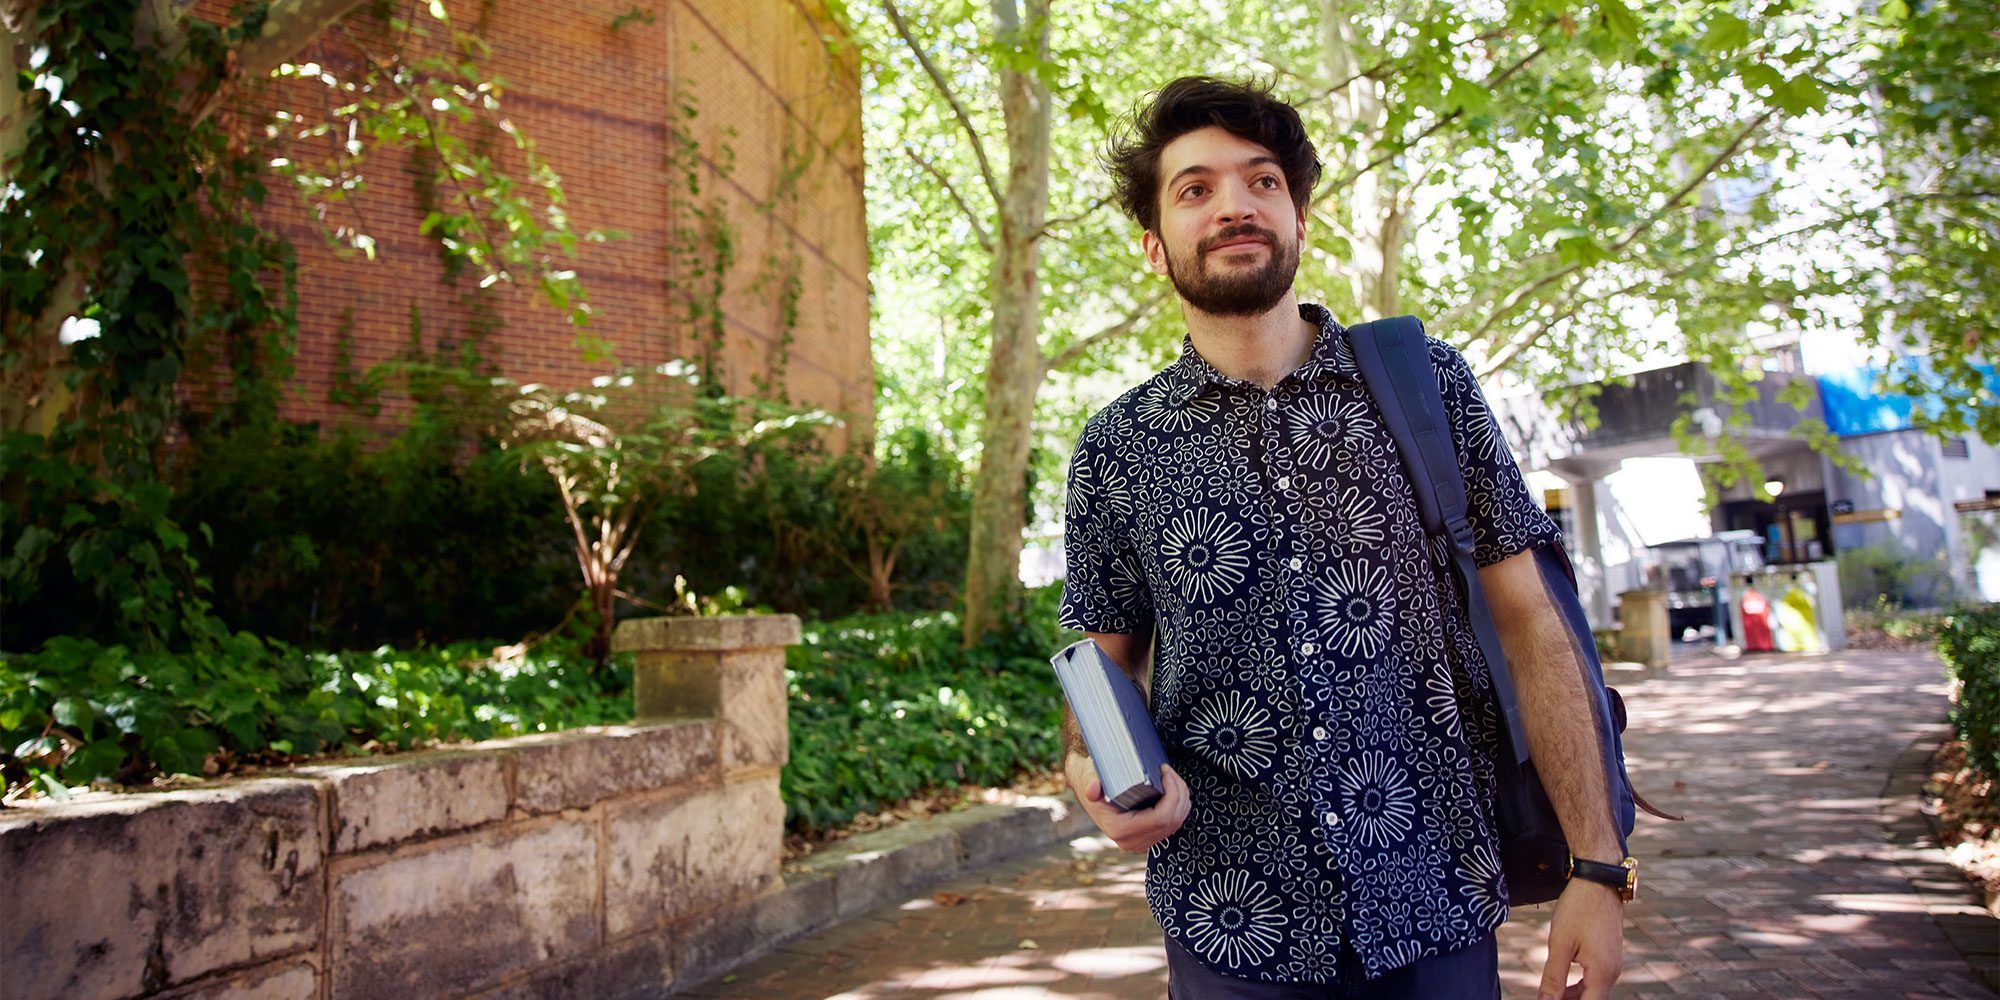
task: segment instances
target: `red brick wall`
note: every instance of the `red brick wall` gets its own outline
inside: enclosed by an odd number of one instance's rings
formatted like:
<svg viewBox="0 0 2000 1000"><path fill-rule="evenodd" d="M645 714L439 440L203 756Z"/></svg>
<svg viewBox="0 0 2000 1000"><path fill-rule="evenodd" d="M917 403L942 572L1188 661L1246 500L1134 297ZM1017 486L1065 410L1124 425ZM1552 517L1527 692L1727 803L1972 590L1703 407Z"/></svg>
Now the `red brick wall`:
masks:
<svg viewBox="0 0 2000 1000"><path fill-rule="evenodd" d="M618 362L651 365L698 350L685 320L687 275L668 247L684 185L668 165L678 108L691 99L699 111L680 125L701 143L701 198L720 198L735 231L737 251L721 306L727 323L723 363L732 389L743 392L770 370L783 330L775 288L753 288L761 272L797 269L801 298L782 383L793 401L849 414L852 434L871 435L874 380L868 337L868 294L858 79L851 58L821 38L835 33L813 0L500 0L489 5L447 0L455 24L480 30L492 49L483 71L505 82L501 113L532 140L538 153L561 177L574 230L621 230L627 238L580 246L573 262L594 313L591 330L609 342ZM511 378L560 385L580 384L605 367L584 361L571 326L531 288L503 285L479 294L474 274L448 284L436 243L417 232L423 213L407 154L370 155L357 214L336 205L326 222L362 226L377 241L374 261L330 249L293 190L275 185L264 218L299 250L299 326L294 387L282 407L287 418L338 423L362 419L326 398L335 376L337 331L348 325L357 370L392 357L409 343L412 305L421 310L426 346L465 338L480 296L500 321L481 347ZM259 100L312 115L326 98L324 86L287 79ZM297 59L345 66L356 55L344 35L331 31ZM773 200L782 159L810 156L792 197ZM381 37L365 8L348 23L357 38ZM654 20L631 19L613 31L613 20L634 9L650 11ZM385 397L384 421L396 419L400 401Z"/></svg>

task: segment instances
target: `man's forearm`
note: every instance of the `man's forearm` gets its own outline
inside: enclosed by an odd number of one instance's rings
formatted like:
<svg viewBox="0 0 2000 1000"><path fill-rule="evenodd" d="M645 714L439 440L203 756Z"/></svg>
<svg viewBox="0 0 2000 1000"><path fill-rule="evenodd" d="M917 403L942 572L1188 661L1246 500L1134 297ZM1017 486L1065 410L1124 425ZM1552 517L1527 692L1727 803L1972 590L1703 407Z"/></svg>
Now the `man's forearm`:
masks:
<svg viewBox="0 0 2000 1000"><path fill-rule="evenodd" d="M1586 680L1586 666L1569 630L1544 594L1540 612L1518 617L1511 628L1503 627L1502 642L1513 674L1523 722L1538 775L1558 815L1572 851L1577 857L1614 862L1624 856L1609 797L1604 750L1597 727L1595 702Z"/></svg>

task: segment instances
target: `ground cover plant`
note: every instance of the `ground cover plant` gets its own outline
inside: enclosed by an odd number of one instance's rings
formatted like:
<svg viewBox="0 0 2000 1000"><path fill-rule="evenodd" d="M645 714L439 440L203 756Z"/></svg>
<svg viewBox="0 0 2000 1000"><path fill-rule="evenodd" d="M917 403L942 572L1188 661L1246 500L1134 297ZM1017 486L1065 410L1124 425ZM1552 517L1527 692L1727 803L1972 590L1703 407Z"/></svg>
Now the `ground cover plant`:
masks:
<svg viewBox="0 0 2000 1000"><path fill-rule="evenodd" d="M627 722L632 717L630 657L615 657L601 670L578 651L579 636L564 636L508 662L489 662L490 644L466 642L402 650L312 652L278 641L241 632L202 650L183 653L146 652L69 637L57 638L33 654L0 654L0 769L10 798L26 792L66 797L69 789L102 780L129 786L176 774L217 775L247 764L280 765L329 754L408 749L589 725Z"/></svg>
<svg viewBox="0 0 2000 1000"><path fill-rule="evenodd" d="M1031 592L1026 625L1018 631L963 649L959 615L949 612L872 614L807 625L802 643L788 651L787 681L790 694L790 760L781 777L788 833L808 835L828 831L857 817L934 790L963 783L1004 786L1025 773L1047 770L1059 756L1062 694L1047 657L1077 636L1054 627L1059 586Z"/></svg>

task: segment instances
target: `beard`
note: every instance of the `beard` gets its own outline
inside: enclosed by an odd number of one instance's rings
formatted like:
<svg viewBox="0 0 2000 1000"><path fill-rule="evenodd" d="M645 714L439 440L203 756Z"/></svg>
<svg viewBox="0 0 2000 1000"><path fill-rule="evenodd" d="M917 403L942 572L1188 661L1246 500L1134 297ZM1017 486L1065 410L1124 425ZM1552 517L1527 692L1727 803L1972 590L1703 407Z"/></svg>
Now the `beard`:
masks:
<svg viewBox="0 0 2000 1000"><path fill-rule="evenodd" d="M1191 260L1178 261L1162 242L1170 279L1180 297L1199 311L1217 316L1254 316L1272 309L1292 287L1299 260L1299 247L1282 243L1275 232L1251 224L1228 228L1198 244ZM1221 274L1208 268L1209 251L1216 246L1247 236L1256 236L1267 241L1266 261L1256 268L1234 267Z"/></svg>

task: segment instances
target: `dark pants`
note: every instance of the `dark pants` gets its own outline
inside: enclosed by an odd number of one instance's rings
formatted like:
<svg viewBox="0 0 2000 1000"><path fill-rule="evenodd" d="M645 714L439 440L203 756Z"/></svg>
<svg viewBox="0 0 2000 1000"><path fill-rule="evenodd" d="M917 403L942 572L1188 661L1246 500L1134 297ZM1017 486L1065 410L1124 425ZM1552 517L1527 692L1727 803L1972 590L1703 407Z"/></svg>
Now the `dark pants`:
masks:
<svg viewBox="0 0 2000 1000"><path fill-rule="evenodd" d="M1211 970L1170 938L1166 941L1169 975L1168 1000L1500 1000L1496 938L1490 933L1480 942L1459 950L1432 956L1389 972L1374 981L1365 981L1358 956L1343 943L1335 984L1269 983L1228 976Z"/></svg>

